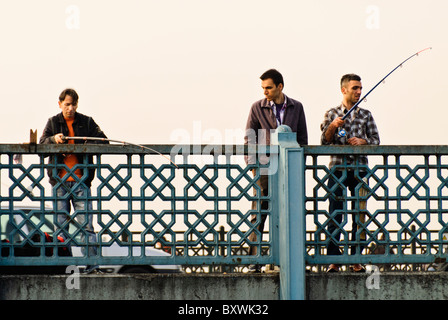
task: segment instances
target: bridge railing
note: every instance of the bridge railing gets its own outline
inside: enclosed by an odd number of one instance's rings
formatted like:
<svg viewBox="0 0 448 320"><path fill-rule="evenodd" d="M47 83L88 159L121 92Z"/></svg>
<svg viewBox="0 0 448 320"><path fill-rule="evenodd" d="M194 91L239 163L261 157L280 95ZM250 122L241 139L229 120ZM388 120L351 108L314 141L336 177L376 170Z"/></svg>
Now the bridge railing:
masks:
<svg viewBox="0 0 448 320"><path fill-rule="evenodd" d="M1 189L0 204L1 256L0 265L41 265L146 264L210 265L231 264L267 264L279 262L276 255L277 217L271 213L271 196L262 195L257 182L260 178L260 169L269 168L258 161L246 166L245 158L249 153L276 156L277 147L267 147L259 150L245 146L157 145L145 146L155 151L122 145L25 145L0 145L1 162L0 167ZM65 169L75 180L76 186L84 186L92 169L96 171L88 200L70 192L64 196L57 195L53 190L65 186L67 179L58 176L59 169ZM57 206L59 202L70 196L81 201L90 201L92 209L66 211ZM70 154L80 155L81 162L70 170L64 163L59 163L56 156L49 162L49 155ZM92 215L97 236L96 242L89 239L84 218L86 214ZM267 215L266 232L262 238L258 228L262 215ZM259 254L249 255L238 248L249 246L257 247ZM128 249L123 255L106 254L115 246ZM148 248L165 248L163 255L146 252ZM57 184L53 186L48 183L48 171L52 172ZM199 247L208 247L207 255L197 255ZM73 256L66 256L63 250L69 246ZM76 170L81 170L81 178L75 176ZM60 216L68 217L67 222L61 222ZM220 232L219 226L225 226L225 233ZM261 208L261 202L266 202L269 206ZM88 158L93 155L93 162L89 163ZM97 253L91 253L95 246Z"/></svg>
<svg viewBox="0 0 448 320"><path fill-rule="evenodd" d="M42 265L138 264L218 265L276 264L280 266L282 297L303 297L303 290L305 265L318 266L334 263L407 264L445 261L448 229L448 146L297 146L294 133L281 131L273 134L272 146L256 148L239 145L148 145L154 152L123 145L62 145L8 144L0 145L0 202L1 266ZM64 186L65 180L56 174L62 167L72 174L79 169L83 175L75 180L77 185L85 184L91 170L96 169L89 200L92 204L92 211L61 212L58 203L61 199L48 182L48 169L56 178L56 186ZM79 154L82 161L70 171L63 163L48 162L48 155ZM83 218L86 213L92 214L97 241L88 240ZM328 168L330 155L355 158L354 165L344 161L340 166ZM352 195L345 186L345 177L350 172L358 180ZM263 195L258 183L265 173L269 178L269 194ZM331 198L343 200L343 209L330 212L328 206ZM87 249L76 256L65 256L64 250L67 246ZM125 248L125 254L111 255L104 254L112 245ZM327 248L332 241L341 249L340 255L328 255ZM368 155L369 165L360 165L355 159L360 155ZM267 216L264 235L258 230L263 216ZM146 250L162 247L165 253L156 255ZM270 154L271 162L262 165L258 159ZM244 160L249 154L258 160L249 165ZM68 222L59 222L58 215L70 216ZM249 255L247 249L251 246L257 249L253 255ZM98 248L96 255L89 254L91 248ZM334 233L328 230L331 224L336 226ZM336 194L337 187L343 190L342 196ZM206 254L200 254L200 248L207 248ZM59 241L58 236L64 236L64 242ZM94 162L87 161L92 154Z"/></svg>
<svg viewBox="0 0 448 320"><path fill-rule="evenodd" d="M362 263L379 264L396 264L429 263L445 261L447 256L448 232L448 146L363 146L359 147L315 146L306 146L305 150L306 160L306 218L309 235L306 241L307 253L306 260L308 264L314 265L335 263L346 264ZM337 198L336 190L338 185L343 189L344 208L331 213L329 209L329 198ZM368 165L347 164L347 158L367 154L369 161ZM344 185L344 180L351 170L358 182L353 193ZM328 169L329 155L339 155L345 159L342 165ZM340 247L341 255L327 255L327 247L332 240ZM338 240L337 231L329 232L330 223L339 224L337 230L342 232ZM339 223L335 217L342 213L342 219ZM338 182L329 188L330 179ZM343 176L334 173L339 170Z"/></svg>

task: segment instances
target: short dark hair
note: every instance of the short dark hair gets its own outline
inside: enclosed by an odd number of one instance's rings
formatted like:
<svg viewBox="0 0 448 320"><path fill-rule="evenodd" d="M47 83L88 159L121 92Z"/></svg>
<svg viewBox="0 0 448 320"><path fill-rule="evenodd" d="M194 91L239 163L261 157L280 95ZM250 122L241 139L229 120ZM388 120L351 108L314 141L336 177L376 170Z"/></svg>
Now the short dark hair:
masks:
<svg viewBox="0 0 448 320"><path fill-rule="evenodd" d="M73 105L77 105L79 97L77 93L74 89L68 88L64 90L60 93L59 100L60 102L64 101L67 95L71 97L73 100Z"/></svg>
<svg viewBox="0 0 448 320"><path fill-rule="evenodd" d="M347 83L350 81L361 81L361 77L355 74L351 73L352 74L346 74L342 76L340 84L341 86L341 88Z"/></svg>
<svg viewBox="0 0 448 320"><path fill-rule="evenodd" d="M269 69L260 76L260 78L261 80L272 79L275 85L277 86L280 84L284 85L283 77L281 73L275 69Z"/></svg>

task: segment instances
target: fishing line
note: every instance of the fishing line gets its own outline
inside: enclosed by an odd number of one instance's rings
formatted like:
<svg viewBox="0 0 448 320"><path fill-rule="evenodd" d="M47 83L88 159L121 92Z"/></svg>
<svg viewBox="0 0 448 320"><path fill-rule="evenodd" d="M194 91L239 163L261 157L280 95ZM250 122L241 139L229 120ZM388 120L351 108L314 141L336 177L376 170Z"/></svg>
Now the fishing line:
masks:
<svg viewBox="0 0 448 320"><path fill-rule="evenodd" d="M159 152L151 148L141 145L124 141L110 139L106 138L94 137L77 137L63 136L62 139L65 140L69 140L98 141L106 141L118 143L126 145L132 146L151 151L161 156L162 156L171 162L174 166L178 167L173 161L166 156Z"/></svg>

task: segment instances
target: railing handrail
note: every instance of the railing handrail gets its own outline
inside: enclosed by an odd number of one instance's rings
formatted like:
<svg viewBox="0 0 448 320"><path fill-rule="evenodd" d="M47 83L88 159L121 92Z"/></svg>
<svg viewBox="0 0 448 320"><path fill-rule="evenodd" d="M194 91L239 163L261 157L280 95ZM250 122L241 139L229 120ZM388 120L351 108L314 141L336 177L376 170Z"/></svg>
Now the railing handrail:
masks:
<svg viewBox="0 0 448 320"><path fill-rule="evenodd" d="M278 146L271 145L261 146L257 145L229 144L224 145L218 144L142 144L142 146L150 148L155 151L144 149L134 145L116 144L91 144L87 143L85 144L0 144L0 154L50 154L71 153L80 154L84 153L89 154L144 154L155 155L159 153L167 155L171 154L178 155L182 155L182 152L192 155L225 155L229 154L234 155L244 155L261 153L272 154L278 153Z"/></svg>
<svg viewBox="0 0 448 320"><path fill-rule="evenodd" d="M334 155L336 154L347 155L351 154L356 155L366 154L367 155L418 155L448 155L448 145L371 145L356 146L344 145L306 145L308 146L303 146L305 155Z"/></svg>
<svg viewBox="0 0 448 320"><path fill-rule="evenodd" d="M146 149L144 150L135 146L129 146L122 144L62 144L58 145L54 144L0 144L0 154L46 154L71 153L86 153L93 154L97 153L108 154L156 154L156 152ZM448 155L448 145L383 145L375 146L371 145L363 146L352 146L346 145L342 146L330 145L303 145L304 154L334 155L335 154L358 154L381 155ZM165 154L171 154L174 147L177 152L175 153L180 155L182 150L188 151L192 155L200 155L207 151L207 155L212 154L217 150L223 154L246 155L252 152L262 152L275 154L278 153L278 146L274 145L258 146L260 145L229 144L142 144L142 146L151 148L160 153Z"/></svg>

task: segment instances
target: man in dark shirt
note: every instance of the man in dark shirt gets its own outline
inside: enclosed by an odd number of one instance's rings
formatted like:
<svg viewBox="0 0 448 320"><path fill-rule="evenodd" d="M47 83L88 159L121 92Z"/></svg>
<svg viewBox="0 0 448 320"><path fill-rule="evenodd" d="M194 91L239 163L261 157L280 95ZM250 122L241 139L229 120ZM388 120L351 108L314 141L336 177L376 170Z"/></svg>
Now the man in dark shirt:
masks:
<svg viewBox="0 0 448 320"><path fill-rule="evenodd" d="M65 239L67 238L69 214L71 210L70 204L72 202L77 222L86 229L82 234L82 238L85 239L84 233L88 235L89 243L96 243L97 241L93 226L92 205L90 199L90 189L91 183L94 177L94 169L88 168L86 177L81 169L71 170L74 166L83 162L83 155L67 154L62 154L55 157L51 155L49 163L58 163L57 177L53 175L53 169L49 167L48 172L50 179L50 183L53 187L53 193L57 198L57 227L64 231L60 236ZM91 117L86 116L77 112L79 98L77 92L72 89L65 89L59 96L59 106L62 112L50 118L47 123L40 139L40 144L53 144L74 143L76 141L63 138L69 136L95 137L107 138L100 128ZM97 255L96 246L90 245L88 255L93 256ZM88 266L85 272L90 273L96 271L97 266ZM93 163L93 157L89 154L88 159L89 164ZM109 143L106 141L93 141L93 143ZM61 164L65 164L69 170L62 168ZM77 141L79 144L83 141Z"/></svg>
<svg viewBox="0 0 448 320"><path fill-rule="evenodd" d="M270 135L279 125L286 125L290 127L292 131L297 133L297 142L301 145L308 145L308 138L306 120L303 105L298 101L286 96L283 92L284 86L283 76L276 69L270 69L261 75L261 85L265 98L255 102L252 106L250 110L246 126L245 141L245 145L270 145ZM268 196L268 175L262 169L257 184L260 188L262 196ZM269 204L265 201L262 201L261 208L257 208L257 201L252 202L252 210L267 210ZM261 234L264 229L264 225L267 217L266 214L261 214L259 224L257 229ZM266 156L259 156L259 164L267 164L270 159ZM249 272L260 272L260 266L250 265ZM254 156L248 156L246 160L248 164L255 164ZM250 255L256 255L256 247L250 246ZM257 214L253 214L251 220L254 225L257 221ZM256 241L256 234L252 233L249 238L250 241ZM254 170L254 176L256 176L256 170Z"/></svg>

